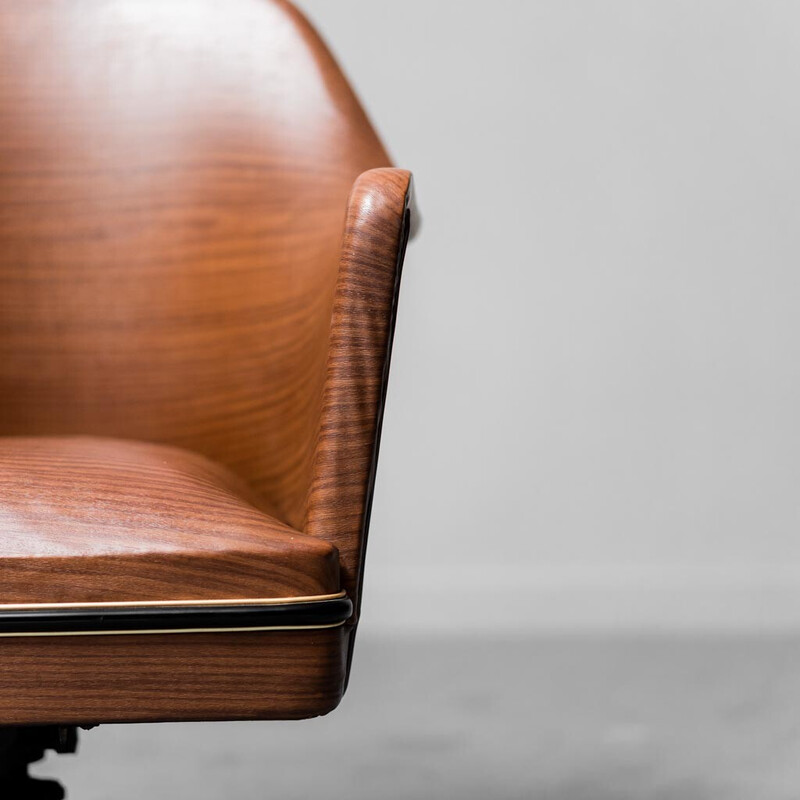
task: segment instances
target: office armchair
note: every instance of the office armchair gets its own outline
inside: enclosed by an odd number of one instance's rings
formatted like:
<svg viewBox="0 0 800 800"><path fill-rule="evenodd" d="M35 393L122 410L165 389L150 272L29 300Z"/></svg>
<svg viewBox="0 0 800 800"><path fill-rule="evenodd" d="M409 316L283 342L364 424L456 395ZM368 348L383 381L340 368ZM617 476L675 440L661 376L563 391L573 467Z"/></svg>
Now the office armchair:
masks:
<svg viewBox="0 0 800 800"><path fill-rule="evenodd" d="M359 611L364 555L401 266L410 223L411 176L391 162L339 69L309 24L284 0L0 0L0 716L7 780L24 781L22 764L45 745L71 749L73 726L108 722L301 718L328 713L339 703L346 685Z"/></svg>

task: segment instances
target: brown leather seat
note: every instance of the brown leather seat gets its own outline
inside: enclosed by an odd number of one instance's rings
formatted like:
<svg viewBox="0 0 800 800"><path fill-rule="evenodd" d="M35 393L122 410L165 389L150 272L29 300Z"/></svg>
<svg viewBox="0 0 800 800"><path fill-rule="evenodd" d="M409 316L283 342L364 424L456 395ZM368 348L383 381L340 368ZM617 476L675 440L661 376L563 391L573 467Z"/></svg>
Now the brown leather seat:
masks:
<svg viewBox="0 0 800 800"><path fill-rule="evenodd" d="M258 598L291 598L339 593L338 555L336 548L324 540L298 532L266 513L264 500L227 469L202 456L173 447L94 437L0 437L0 586L5 604L92 603L247 599Z"/></svg>

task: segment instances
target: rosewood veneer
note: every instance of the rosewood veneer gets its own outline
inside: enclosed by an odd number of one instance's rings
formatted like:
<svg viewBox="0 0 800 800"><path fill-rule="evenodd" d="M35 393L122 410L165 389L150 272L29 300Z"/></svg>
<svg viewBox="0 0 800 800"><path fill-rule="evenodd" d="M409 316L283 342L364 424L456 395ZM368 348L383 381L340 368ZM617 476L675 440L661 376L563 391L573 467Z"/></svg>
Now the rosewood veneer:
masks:
<svg viewBox="0 0 800 800"><path fill-rule="evenodd" d="M297 718L323 714L336 707L344 692L358 614L364 555L400 272L409 226L410 173L394 167L343 75L316 33L288 2L273 0L0 0L0 726L77 725L130 721Z"/></svg>

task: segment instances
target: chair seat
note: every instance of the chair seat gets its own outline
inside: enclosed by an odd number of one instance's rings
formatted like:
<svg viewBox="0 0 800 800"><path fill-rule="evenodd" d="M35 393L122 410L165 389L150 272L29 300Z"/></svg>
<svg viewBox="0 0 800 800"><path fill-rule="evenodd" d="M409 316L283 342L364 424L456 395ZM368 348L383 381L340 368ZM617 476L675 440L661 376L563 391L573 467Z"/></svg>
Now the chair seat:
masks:
<svg viewBox="0 0 800 800"><path fill-rule="evenodd" d="M338 551L322 539L298 532L270 515L261 499L229 470L195 453L173 447L123 440L86 437L0 437L0 603L69 603L239 599L318 596L339 592Z"/></svg>

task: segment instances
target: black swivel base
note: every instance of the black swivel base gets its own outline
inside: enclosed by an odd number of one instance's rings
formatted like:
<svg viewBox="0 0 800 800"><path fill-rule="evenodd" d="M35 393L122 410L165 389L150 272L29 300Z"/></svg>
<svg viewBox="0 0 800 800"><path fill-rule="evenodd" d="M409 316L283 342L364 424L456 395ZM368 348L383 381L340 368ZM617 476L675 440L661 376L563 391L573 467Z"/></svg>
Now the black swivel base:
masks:
<svg viewBox="0 0 800 800"><path fill-rule="evenodd" d="M76 727L40 726L38 727L0 727L0 797L4 800L60 800L65 797L65 790L57 781L34 779L28 773L28 765L44 757L46 750L51 749L59 753L75 753L77 746L77 731Z"/></svg>

